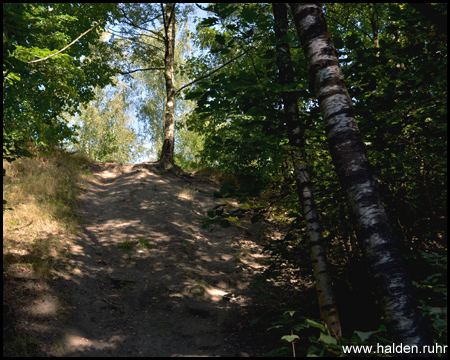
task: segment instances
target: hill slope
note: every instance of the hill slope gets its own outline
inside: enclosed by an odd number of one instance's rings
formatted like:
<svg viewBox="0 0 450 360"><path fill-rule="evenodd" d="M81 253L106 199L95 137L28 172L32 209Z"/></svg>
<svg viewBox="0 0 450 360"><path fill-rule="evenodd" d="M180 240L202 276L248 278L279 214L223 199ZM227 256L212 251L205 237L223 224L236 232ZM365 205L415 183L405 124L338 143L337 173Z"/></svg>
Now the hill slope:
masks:
<svg viewBox="0 0 450 360"><path fill-rule="evenodd" d="M155 163L128 165L112 163L95 163L92 170L95 176L86 182L83 198L79 205L81 232L69 242L70 255L68 261L50 282L31 276L10 276L8 294L21 317L18 326L33 333L43 355L88 356L253 356L262 355L271 349L249 324L255 315L251 299L256 291L247 287L261 257L261 244L256 243L259 238L235 226L225 229L219 227L203 229L200 220L217 202L211 195L219 187L203 176L194 174L176 175L172 173L161 173ZM11 299L13 291L20 292L19 298ZM33 293L27 293L29 287L33 288Z"/></svg>

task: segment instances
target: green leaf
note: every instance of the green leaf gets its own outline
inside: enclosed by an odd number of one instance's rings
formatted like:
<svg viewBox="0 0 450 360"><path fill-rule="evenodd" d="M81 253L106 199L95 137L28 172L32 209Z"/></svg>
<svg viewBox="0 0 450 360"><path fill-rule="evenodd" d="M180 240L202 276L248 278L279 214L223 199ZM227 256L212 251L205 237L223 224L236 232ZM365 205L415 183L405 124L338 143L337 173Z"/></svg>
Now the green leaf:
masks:
<svg viewBox="0 0 450 360"><path fill-rule="evenodd" d="M218 19L214 17L210 17L205 19L199 24L203 27L210 27L216 24L218 20Z"/></svg>
<svg viewBox="0 0 450 360"><path fill-rule="evenodd" d="M242 18L249 23L253 23L257 19L257 15L254 11L253 9L248 6L247 6L245 7L244 7L241 13Z"/></svg>
<svg viewBox="0 0 450 360"><path fill-rule="evenodd" d="M219 145L223 144L223 141L221 137L217 136L213 136L212 135L211 140Z"/></svg>
<svg viewBox="0 0 450 360"><path fill-rule="evenodd" d="M215 40L218 44L223 45L225 45L225 38L224 36L220 34L216 34L215 36Z"/></svg>
<svg viewBox="0 0 450 360"><path fill-rule="evenodd" d="M221 48L219 49L212 49L210 50L211 54L218 54L225 55L231 53L231 50L227 48Z"/></svg>
<svg viewBox="0 0 450 360"><path fill-rule="evenodd" d="M11 73L7 76L11 78L12 78L17 81L20 81L21 79L20 77L13 73Z"/></svg>
<svg viewBox="0 0 450 360"><path fill-rule="evenodd" d="M372 332L367 332L355 331L355 332L357 335L363 342L370 338L372 336Z"/></svg>
<svg viewBox="0 0 450 360"><path fill-rule="evenodd" d="M286 335L282 337L281 340L284 340L288 342L292 342L292 341L300 339L299 338L299 336L295 335Z"/></svg>
<svg viewBox="0 0 450 360"><path fill-rule="evenodd" d="M274 329L282 328L285 326L283 325L277 325L270 327L265 331L268 331Z"/></svg>
<svg viewBox="0 0 450 360"><path fill-rule="evenodd" d="M319 341L320 341L324 343L329 345L333 344L333 345L337 344L337 340L335 338L328 334L321 333L320 338L319 336Z"/></svg>
<svg viewBox="0 0 450 360"><path fill-rule="evenodd" d="M310 326L311 326L321 329L323 331L325 331L325 326L321 324L310 319L306 319L305 322Z"/></svg>
<svg viewBox="0 0 450 360"><path fill-rule="evenodd" d="M293 326L292 325L292 329L298 332L299 331L308 327L306 324L302 323L303 324L297 324Z"/></svg>
<svg viewBox="0 0 450 360"><path fill-rule="evenodd" d="M197 91L193 91L191 92L187 92L185 95L184 99L187 100L193 100L198 98L204 95L204 92Z"/></svg>

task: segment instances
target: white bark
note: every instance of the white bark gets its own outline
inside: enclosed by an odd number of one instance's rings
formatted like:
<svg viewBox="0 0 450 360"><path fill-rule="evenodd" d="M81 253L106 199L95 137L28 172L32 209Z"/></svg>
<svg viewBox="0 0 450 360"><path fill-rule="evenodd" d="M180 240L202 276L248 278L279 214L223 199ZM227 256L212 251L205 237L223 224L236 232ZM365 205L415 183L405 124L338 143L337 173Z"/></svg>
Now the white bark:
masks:
<svg viewBox="0 0 450 360"><path fill-rule="evenodd" d="M290 144L295 145L294 164L294 170L297 186L297 191L308 231L311 255L321 318L327 325L331 334L338 340L342 337L340 322L333 292L331 278L328 272L322 234L317 210L306 164L306 154L304 148L304 141L297 102L297 95L292 92L284 92L283 100ZM282 43L276 45L281 85L287 85L293 81L293 72L290 55L290 49L288 43ZM282 39L288 33L287 10L285 3L274 3L273 8L275 23L275 32L278 39Z"/></svg>
<svg viewBox="0 0 450 360"><path fill-rule="evenodd" d="M332 158L341 183L347 194L355 219L358 239L364 250L372 278L373 287L379 291L384 312L386 324L393 340L404 345L419 345L430 344L424 332L422 315L418 307L418 303L414 296L411 282L407 274L380 198L377 181L371 170L362 139L354 116L351 102L339 66L339 62L321 8L320 4L303 4L291 3L290 6L294 15L294 20L308 63L324 121Z"/></svg>
<svg viewBox="0 0 450 360"><path fill-rule="evenodd" d="M169 169L173 166L174 144L174 130L175 120L174 116L175 108L175 96L174 75L175 23L175 4L171 3L166 5L164 22L165 34L165 56L164 60L165 68L164 72L166 87L167 98L166 99L166 109L164 127L164 138L160 161L164 169Z"/></svg>

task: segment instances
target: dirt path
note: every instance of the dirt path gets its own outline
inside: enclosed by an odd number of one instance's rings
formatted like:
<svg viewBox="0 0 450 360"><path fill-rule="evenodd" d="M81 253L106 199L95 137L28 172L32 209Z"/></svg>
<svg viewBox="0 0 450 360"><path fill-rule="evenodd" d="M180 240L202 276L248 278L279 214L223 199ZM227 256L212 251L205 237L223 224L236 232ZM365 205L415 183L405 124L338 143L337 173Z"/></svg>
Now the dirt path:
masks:
<svg viewBox="0 0 450 360"><path fill-rule="evenodd" d="M73 246L70 298L72 318L64 329L61 339L64 356L256 356L265 353L258 341L244 337L249 319L247 314L251 293L247 287L261 253L259 246L246 239L242 230L235 227L202 229L200 220L214 205L215 200L209 196L217 187L200 176L185 177L162 173L151 163L129 165L98 163L94 171L95 177L88 187L82 212L84 231Z"/></svg>

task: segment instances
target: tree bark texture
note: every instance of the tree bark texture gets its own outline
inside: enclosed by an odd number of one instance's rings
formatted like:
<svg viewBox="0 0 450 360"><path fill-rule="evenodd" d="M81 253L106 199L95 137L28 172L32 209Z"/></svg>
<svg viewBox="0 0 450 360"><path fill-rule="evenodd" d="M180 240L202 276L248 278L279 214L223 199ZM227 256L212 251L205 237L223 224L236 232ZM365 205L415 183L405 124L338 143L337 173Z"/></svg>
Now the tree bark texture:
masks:
<svg viewBox="0 0 450 360"><path fill-rule="evenodd" d="M331 278L328 272L322 234L319 222L318 212L314 199L313 192L306 164L306 153L304 147L304 132L301 125L297 101L299 96L293 91L287 91L282 94L288 131L289 143L295 147L294 154L294 172L297 185L297 191L306 223L310 241L311 257L316 284L320 313L323 321L327 324L330 334L339 340L342 336L340 322L333 292ZM286 86L292 83L294 78L294 73L291 61L289 45L283 39L288 32L288 25L287 8L285 3L273 3L273 9L275 24L275 32L277 40L276 51L280 77L279 81L282 86Z"/></svg>
<svg viewBox="0 0 450 360"><path fill-rule="evenodd" d="M166 107L164 127L164 137L160 160L162 167L167 170L173 167L174 162L173 158L174 154L174 129L175 121L174 117L175 107L175 95L174 72L174 60L175 38L175 3L168 3L165 8L164 26L165 36L165 53L164 62L165 66L164 73L167 97L166 100Z"/></svg>
<svg viewBox="0 0 450 360"><path fill-rule="evenodd" d="M330 151L341 185L346 192L351 209L355 216L355 225L357 237L364 250L367 263L373 277L372 282L375 289L379 292L386 323L392 339L405 345L418 345L431 344L427 341L423 323L423 318L413 291L412 285L406 270L391 229L380 197L377 180L371 170L361 135L354 116L352 104L346 88L340 68L336 51L332 42L320 4L290 3L296 27L308 64L309 72L314 84L325 125Z"/></svg>

